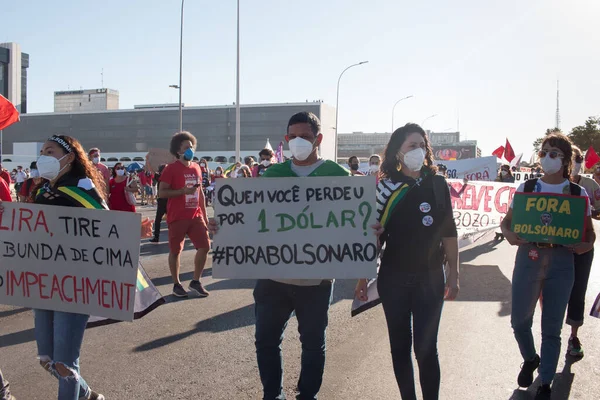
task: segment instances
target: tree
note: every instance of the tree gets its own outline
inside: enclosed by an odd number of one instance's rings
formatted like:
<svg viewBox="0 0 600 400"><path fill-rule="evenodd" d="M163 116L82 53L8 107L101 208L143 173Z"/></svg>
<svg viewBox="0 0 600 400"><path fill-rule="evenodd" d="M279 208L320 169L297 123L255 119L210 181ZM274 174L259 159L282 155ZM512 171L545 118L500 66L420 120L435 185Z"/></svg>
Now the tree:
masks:
<svg viewBox="0 0 600 400"><path fill-rule="evenodd" d="M589 117L584 125L577 126L573 128L568 136L573 142L576 145L584 152L592 145L596 150L600 149L600 118L593 117Z"/></svg>

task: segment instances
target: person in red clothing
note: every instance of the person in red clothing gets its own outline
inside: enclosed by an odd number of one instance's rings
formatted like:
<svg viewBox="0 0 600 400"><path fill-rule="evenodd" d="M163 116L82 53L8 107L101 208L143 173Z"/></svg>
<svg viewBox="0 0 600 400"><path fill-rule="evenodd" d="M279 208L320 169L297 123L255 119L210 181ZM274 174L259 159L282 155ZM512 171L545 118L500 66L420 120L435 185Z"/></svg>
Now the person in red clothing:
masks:
<svg viewBox="0 0 600 400"><path fill-rule="evenodd" d="M109 183L109 206L110 210L132 212L136 212L136 209L134 205L129 204L126 198L126 192L130 192L134 193L138 191L139 188L136 181L127 186L127 182L128 180L125 173L125 169L122 163L116 163L113 169L113 176Z"/></svg>
<svg viewBox="0 0 600 400"><path fill-rule="evenodd" d="M12 199L9 187L5 180L4 179L0 179L0 201L12 202Z"/></svg>
<svg viewBox="0 0 600 400"><path fill-rule="evenodd" d="M25 181L23 185L22 185L18 194L21 202L33 203L35 198L35 192L40 186L42 184L43 178L41 178L39 172L37 168L37 162L32 162L30 165L30 178Z"/></svg>
<svg viewBox="0 0 600 400"><path fill-rule="evenodd" d="M4 169L0 163L0 178L1 178L5 181L7 185L10 185L11 181L10 172L9 174L8 170Z"/></svg>
<svg viewBox="0 0 600 400"><path fill-rule="evenodd" d="M167 218L170 254L169 255L169 266L174 284L173 295L177 297L187 297L188 294L181 284L179 276L180 266L180 255L183 249L186 234L197 250L194 262L195 266L193 279L188 288L204 298L209 295L202 285L200 280L206 261L209 249L208 222L205 205L205 200L202 188L202 172L200 166L192 161L194 156L197 140L191 133L183 131L175 134L171 140L170 151L178 160L166 166L162 174L158 197L168 198L167 211Z"/></svg>
<svg viewBox="0 0 600 400"><path fill-rule="evenodd" d="M89 158L100 173L104 178L105 183L108 187L111 178L111 174L107 166L100 162L101 159L100 154L100 150L97 148L91 148L88 153ZM107 188L107 193L109 190Z"/></svg>

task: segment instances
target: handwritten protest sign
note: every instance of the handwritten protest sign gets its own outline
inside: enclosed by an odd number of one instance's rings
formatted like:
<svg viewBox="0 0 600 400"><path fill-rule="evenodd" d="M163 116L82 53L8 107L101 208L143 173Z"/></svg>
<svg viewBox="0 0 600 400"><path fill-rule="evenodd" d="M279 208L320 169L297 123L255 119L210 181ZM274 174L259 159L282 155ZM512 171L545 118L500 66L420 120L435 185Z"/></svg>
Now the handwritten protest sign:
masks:
<svg viewBox="0 0 600 400"><path fill-rule="evenodd" d="M462 179L466 178L470 181L493 181L497 175L497 160L495 156L491 156L489 157L484 157L468 159L445 161L435 161L436 164L444 164L447 168L448 178L453 179Z"/></svg>
<svg viewBox="0 0 600 400"><path fill-rule="evenodd" d="M215 218L220 225L219 233L215 236L213 246L213 276L217 278L283 278L302 279L363 278L376 276L376 261L377 253L376 238L370 226L375 223L375 177L313 177L305 178L218 179L215 190Z"/></svg>
<svg viewBox="0 0 600 400"><path fill-rule="evenodd" d="M522 238L530 242L548 243L564 245L578 243L583 240L585 229L585 217L587 213L588 197L577 196L531 193L516 193L514 199L512 225L512 230Z"/></svg>
<svg viewBox="0 0 600 400"><path fill-rule="evenodd" d="M509 208L516 190L516 185L510 183L488 182L480 182L474 181L467 184L465 189L459 197L452 196L451 199L455 223L457 227L459 242L459 246L463 247L473 243L485 235L488 231L498 228ZM460 192L463 186L462 182L454 180L449 180L449 184L452 185L456 192Z"/></svg>
<svg viewBox="0 0 600 400"><path fill-rule="evenodd" d="M150 150L146 156L146 161L149 165L152 170L153 171L157 172L160 166L159 165L172 163L176 158L166 149L159 149L155 148Z"/></svg>
<svg viewBox="0 0 600 400"><path fill-rule="evenodd" d="M540 178L544 175L543 174L534 172L515 172L517 173L513 173L516 182L523 182L532 179Z"/></svg>
<svg viewBox="0 0 600 400"><path fill-rule="evenodd" d="M0 216L0 304L4 304L93 315L119 320L132 321L134 312L135 292L138 267L141 218L140 214L69 207L48 206L20 203L4 203L4 211Z"/></svg>

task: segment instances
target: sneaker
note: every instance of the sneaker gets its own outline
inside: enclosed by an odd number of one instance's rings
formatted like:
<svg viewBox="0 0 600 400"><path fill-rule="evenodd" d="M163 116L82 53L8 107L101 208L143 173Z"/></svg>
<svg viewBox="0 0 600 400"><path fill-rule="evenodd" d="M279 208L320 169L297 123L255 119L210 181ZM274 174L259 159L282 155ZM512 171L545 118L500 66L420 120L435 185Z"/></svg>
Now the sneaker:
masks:
<svg viewBox="0 0 600 400"><path fill-rule="evenodd" d="M583 357L584 355L583 349L580 340L576 337L571 337L568 342L568 352L571 356L578 357Z"/></svg>
<svg viewBox="0 0 600 400"><path fill-rule="evenodd" d="M148 242L153 243L157 244L161 242L160 241L158 237L155 237Z"/></svg>
<svg viewBox="0 0 600 400"><path fill-rule="evenodd" d="M176 297L184 298L189 296L188 295L188 294L181 284L176 284L173 286L173 290L172 294Z"/></svg>
<svg viewBox="0 0 600 400"><path fill-rule="evenodd" d="M80 400L105 400L105 397L101 394L97 393L93 391L90 391L90 395L89 393L88 397L81 397Z"/></svg>
<svg viewBox="0 0 600 400"><path fill-rule="evenodd" d="M552 394L551 388L549 384L542 384L538 389L535 398L535 400L551 400L551 392Z"/></svg>
<svg viewBox="0 0 600 400"><path fill-rule="evenodd" d="M518 376L518 383L519 387L524 387L526 388L532 385L534 379L533 375L534 371L538 368L540 363L540 358L537 354L534 359L530 361L525 361L522 365L520 374Z"/></svg>
<svg viewBox="0 0 600 400"><path fill-rule="evenodd" d="M196 281L192 280L190 283L189 288L190 290L195 292L201 297L205 297L209 296L209 292L205 289L200 281Z"/></svg>

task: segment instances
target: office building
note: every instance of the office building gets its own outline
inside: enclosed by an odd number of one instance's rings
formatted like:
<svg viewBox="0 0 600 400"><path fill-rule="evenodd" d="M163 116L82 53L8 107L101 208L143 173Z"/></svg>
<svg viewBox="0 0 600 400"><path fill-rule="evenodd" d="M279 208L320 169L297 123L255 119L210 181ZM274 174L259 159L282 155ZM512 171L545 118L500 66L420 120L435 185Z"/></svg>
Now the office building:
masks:
<svg viewBox="0 0 600 400"><path fill-rule="evenodd" d="M119 110L119 92L111 89L102 88L100 89L76 90L60 91L54 92L54 112L59 113L66 113L79 112L94 111Z"/></svg>
<svg viewBox="0 0 600 400"><path fill-rule="evenodd" d="M15 43L0 43L0 94L7 98L10 102L14 104L18 111L24 115L27 111L27 70L29 67L29 55L21 52L21 48L19 44Z"/></svg>

